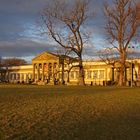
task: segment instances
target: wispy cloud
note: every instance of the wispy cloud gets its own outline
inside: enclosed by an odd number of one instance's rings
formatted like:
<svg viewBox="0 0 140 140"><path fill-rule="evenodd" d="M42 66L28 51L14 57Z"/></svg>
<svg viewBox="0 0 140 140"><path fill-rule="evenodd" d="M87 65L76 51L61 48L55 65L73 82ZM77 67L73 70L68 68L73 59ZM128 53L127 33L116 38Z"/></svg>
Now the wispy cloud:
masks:
<svg viewBox="0 0 140 140"><path fill-rule="evenodd" d="M39 14L41 10L45 5L47 0L0 0L0 52L0 56L6 57L28 57L33 56L43 51L56 51L56 47L54 47L58 44L54 43L51 39L41 36L38 26L38 22ZM95 8L95 16L93 16L92 22L88 24L88 30L89 30L94 33L93 34L93 43L91 47L87 47L85 50L84 54L88 56L92 56L92 55L95 51L95 47L103 46L101 45L104 43L100 44L100 43L103 37L103 18L100 12L102 8L101 7L103 0L95 1L97 0L91 0L94 4L89 6L91 6L91 8ZM98 38L101 37L101 39Z"/></svg>
<svg viewBox="0 0 140 140"><path fill-rule="evenodd" d="M0 43L0 56L5 57L5 56L8 57L21 57L34 56L39 53L43 51L47 51L54 52L57 50L56 46L55 46L51 44L46 43L48 42L43 42L34 40L22 39L14 41L4 41Z"/></svg>

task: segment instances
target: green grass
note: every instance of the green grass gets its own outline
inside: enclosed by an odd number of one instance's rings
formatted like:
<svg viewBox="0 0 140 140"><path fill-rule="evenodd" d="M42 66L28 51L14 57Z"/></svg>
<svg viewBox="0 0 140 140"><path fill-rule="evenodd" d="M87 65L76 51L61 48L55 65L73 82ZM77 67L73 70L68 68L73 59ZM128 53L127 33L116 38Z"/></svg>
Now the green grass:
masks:
<svg viewBox="0 0 140 140"><path fill-rule="evenodd" d="M140 88L132 88L124 87L120 88L116 87L94 87L86 86L88 87L74 86L41 86L15 85L0 85L0 140L6 139L11 140L77 140L140 140Z"/></svg>

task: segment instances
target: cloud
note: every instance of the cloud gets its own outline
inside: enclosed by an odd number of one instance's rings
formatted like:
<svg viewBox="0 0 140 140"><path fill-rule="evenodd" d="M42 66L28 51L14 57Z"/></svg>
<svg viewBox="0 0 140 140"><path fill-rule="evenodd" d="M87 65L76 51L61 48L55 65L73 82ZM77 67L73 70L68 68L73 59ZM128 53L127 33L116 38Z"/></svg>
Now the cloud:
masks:
<svg viewBox="0 0 140 140"><path fill-rule="evenodd" d="M0 56L3 57L24 57L35 56L35 55L44 51L47 51L54 52L58 49L57 48L55 45L49 44L45 42L36 40L20 39L21 40L13 41L9 41L11 42L5 41L1 42L0 45Z"/></svg>
<svg viewBox="0 0 140 140"><path fill-rule="evenodd" d="M52 40L46 40L42 37L41 37L37 27L37 21L39 17L39 14L42 8L45 6L46 0L0 0L0 20L1 18L0 25L0 56L5 57L27 57L34 56L39 53L43 51L47 51L54 52L56 51L56 44L54 44ZM96 12L92 22L88 24L89 31L93 30L93 39L94 37L96 41L96 39L95 35L99 37L102 33L101 28L101 24L103 23L103 19L100 15L96 15L100 10L100 5L102 2L102 0L94 2L94 6L90 8L95 8ZM93 49L89 47L90 48L86 48L84 53L88 56L92 56L94 51ZM96 43L98 42L95 42L95 47L97 46Z"/></svg>
<svg viewBox="0 0 140 140"><path fill-rule="evenodd" d="M39 16L40 11L43 5L45 0L11 0L13 1L5 0L0 0L0 20L1 18L0 25L0 40L11 40L19 38L21 33L25 31L26 30L28 30L31 26L35 26Z"/></svg>

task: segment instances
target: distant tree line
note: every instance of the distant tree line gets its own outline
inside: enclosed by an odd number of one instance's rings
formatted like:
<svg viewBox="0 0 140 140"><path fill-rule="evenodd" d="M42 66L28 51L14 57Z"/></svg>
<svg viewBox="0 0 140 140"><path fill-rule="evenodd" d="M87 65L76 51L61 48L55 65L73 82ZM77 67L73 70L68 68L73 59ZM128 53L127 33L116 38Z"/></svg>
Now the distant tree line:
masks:
<svg viewBox="0 0 140 140"><path fill-rule="evenodd" d="M0 57L0 67L6 67L15 66L26 65L27 63L28 62L23 59L19 58L4 58Z"/></svg>

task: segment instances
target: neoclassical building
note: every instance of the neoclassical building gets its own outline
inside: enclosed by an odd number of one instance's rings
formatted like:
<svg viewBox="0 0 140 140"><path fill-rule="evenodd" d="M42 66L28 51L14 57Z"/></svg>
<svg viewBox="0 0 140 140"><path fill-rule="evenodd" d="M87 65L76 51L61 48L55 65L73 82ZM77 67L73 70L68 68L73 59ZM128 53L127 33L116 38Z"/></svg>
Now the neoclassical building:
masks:
<svg viewBox="0 0 140 140"><path fill-rule="evenodd" d="M65 57L62 55L58 55L47 52L44 52L32 59L32 65L16 66L1 69L0 73L0 77L1 81L5 80L11 83L31 83L43 85L48 84L48 85L59 84L63 82L68 85L70 84L75 85L78 83L78 68L73 66L77 65L77 64L76 60L71 63L71 58L69 57ZM89 85L104 85L114 83L118 80L119 66L119 64L115 63L115 65L110 65L104 62L100 61L83 61L84 70L85 74L85 83ZM136 59L134 60L128 60L127 63L125 75L126 80L128 84L129 85L132 80L134 85L138 81L140 81L140 59Z"/></svg>

